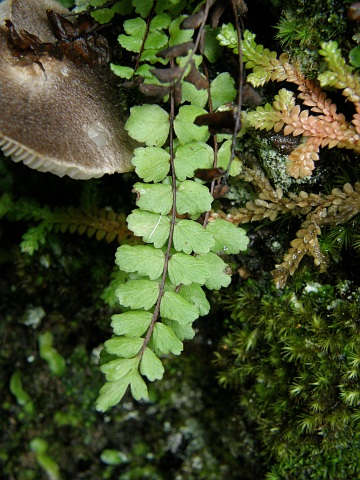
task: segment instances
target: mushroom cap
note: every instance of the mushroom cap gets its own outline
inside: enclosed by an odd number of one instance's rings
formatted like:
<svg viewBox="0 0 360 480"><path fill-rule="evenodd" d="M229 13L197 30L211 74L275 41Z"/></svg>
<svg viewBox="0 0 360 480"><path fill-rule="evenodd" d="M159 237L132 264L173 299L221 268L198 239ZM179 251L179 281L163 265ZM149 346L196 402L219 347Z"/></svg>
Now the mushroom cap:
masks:
<svg viewBox="0 0 360 480"><path fill-rule="evenodd" d="M60 61L47 55L40 57L41 66L35 62L26 65L14 57L7 44L7 29L0 25L0 146L6 156L10 155L15 162L21 161L30 167L45 172L50 172L60 176L66 175L78 179L86 179L101 176L106 173L123 172L132 170L131 161L132 151L138 144L128 137L116 106L116 92L110 79L112 74L109 69L91 68L87 65L76 67L67 57ZM47 0L7 0L8 16L13 23L18 32L23 29L38 36L42 41L54 41L45 13L47 6L54 7L54 3ZM56 3L56 12L60 5Z"/></svg>

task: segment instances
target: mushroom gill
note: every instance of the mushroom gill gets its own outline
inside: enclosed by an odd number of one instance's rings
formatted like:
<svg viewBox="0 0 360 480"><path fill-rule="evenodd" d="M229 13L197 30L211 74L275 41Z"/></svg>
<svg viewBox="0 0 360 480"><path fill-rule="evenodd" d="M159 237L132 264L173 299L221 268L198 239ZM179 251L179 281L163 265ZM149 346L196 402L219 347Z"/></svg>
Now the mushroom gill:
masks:
<svg viewBox="0 0 360 480"><path fill-rule="evenodd" d="M60 13L68 12L56 2L49 0L7 0L0 4L0 92L0 146L4 154L11 157L16 162L22 162L30 167L43 172L50 172L60 176L67 175L76 179L86 179L101 176L106 173L124 172L132 170L131 161L132 151L138 145L128 137L116 106L116 92L113 86L110 69L91 68L87 65L75 66L66 56L59 60L48 54L41 55L38 60L26 55L17 59L9 45L9 30L5 24L5 19L9 19L18 33L25 31L39 38L41 42L54 42L56 39L47 20L46 11L49 7Z"/></svg>

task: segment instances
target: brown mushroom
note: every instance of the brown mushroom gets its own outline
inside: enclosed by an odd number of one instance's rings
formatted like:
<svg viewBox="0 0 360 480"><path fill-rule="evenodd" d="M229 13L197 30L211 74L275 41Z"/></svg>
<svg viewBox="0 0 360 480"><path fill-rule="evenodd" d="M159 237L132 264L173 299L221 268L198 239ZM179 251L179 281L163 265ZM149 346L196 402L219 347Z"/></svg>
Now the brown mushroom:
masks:
<svg viewBox="0 0 360 480"><path fill-rule="evenodd" d="M46 8L51 8L60 13L68 12L56 2L47 0L7 0L0 5L0 20L3 24L0 28L0 146L6 156L11 156L16 163L21 161L30 167L40 171L53 173L60 176L66 175L78 179L87 179L109 173L131 171L132 150L138 145L128 137L116 106L116 94L109 69L91 68L87 65L77 67L65 56L61 61L46 53L37 59L25 55L21 58L15 56L9 45L9 32L4 20L8 18L18 33L25 32L37 37L42 42L54 42L55 38L50 28L46 14Z"/></svg>

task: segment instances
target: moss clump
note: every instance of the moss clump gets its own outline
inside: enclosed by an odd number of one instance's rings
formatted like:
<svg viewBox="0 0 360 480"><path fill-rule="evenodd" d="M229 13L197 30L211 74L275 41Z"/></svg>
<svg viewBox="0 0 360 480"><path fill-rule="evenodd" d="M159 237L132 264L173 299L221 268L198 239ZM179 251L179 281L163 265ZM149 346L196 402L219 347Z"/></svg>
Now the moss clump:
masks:
<svg viewBox="0 0 360 480"><path fill-rule="evenodd" d="M237 389L240 394L240 403L257 421L261 440L265 446L264 453L270 455L273 465L267 478L272 480L296 478L300 480L325 478L335 480L355 479L360 473L360 461L358 453L360 438L358 423L360 416L360 290L347 280L335 286L317 283L313 280L300 282L279 292L270 284L263 286L250 280L229 304L232 310L232 332L225 337L217 353L217 364L220 368L220 383Z"/></svg>
<svg viewBox="0 0 360 480"><path fill-rule="evenodd" d="M322 42L331 40L335 38L340 40L342 48L349 49L351 44L351 39L356 31L356 27L353 23L349 22L346 16L346 10L352 2L349 0L315 0L311 2L305 2L301 0L297 0L285 1L281 0L277 5L282 8L280 20L276 27L278 31L276 38L281 47L287 49L294 60L299 60L306 73L311 76L312 70L315 74L318 70L320 61L318 54L318 45Z"/></svg>

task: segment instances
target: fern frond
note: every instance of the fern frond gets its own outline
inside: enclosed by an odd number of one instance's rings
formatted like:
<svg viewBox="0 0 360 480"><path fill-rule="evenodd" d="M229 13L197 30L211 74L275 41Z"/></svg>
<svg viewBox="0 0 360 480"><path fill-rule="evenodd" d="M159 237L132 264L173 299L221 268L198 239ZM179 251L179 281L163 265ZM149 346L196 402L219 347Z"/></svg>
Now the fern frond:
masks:
<svg viewBox="0 0 360 480"><path fill-rule="evenodd" d="M297 85L299 93L298 98L303 101L304 106L310 107L310 112L299 105L295 105L295 98L293 94L283 89L275 97L272 111L268 104L263 107L257 107L256 111L247 113L250 125L259 129L273 130L277 132L285 125L283 134L288 135L310 137L309 141L301 145L289 156L288 173L295 178L302 178L311 174L314 168L314 161L318 160L319 147L334 147L351 149L360 154L360 76L344 61L336 42L323 43L320 52L328 63L329 70L319 75L318 79L320 83L305 79L296 64L292 65L284 54L277 58L276 52L271 52L255 42L255 35L245 31L243 44L245 67L253 70L246 79L255 86L259 86L271 80L281 81L286 80ZM343 90L343 95L350 101L354 103L356 110L351 123L347 122L344 115L337 113L337 106L328 98L326 93L322 91L321 86L328 86Z"/></svg>
<svg viewBox="0 0 360 480"><path fill-rule="evenodd" d="M321 43L321 49L319 52L325 59L328 64L329 70L319 75L318 79L319 79L321 86L328 86L343 90L343 95L350 101L358 104L360 101L360 78L358 74L354 72L352 67L346 63L336 41L330 41Z"/></svg>
<svg viewBox="0 0 360 480"><path fill-rule="evenodd" d="M53 230L62 232L77 233L81 235L85 234L89 237L95 236L98 241L104 239L109 243L116 239L122 243L133 235L127 227L124 214L118 214L110 209L104 209L94 208L89 211L84 211L71 206L52 210L47 206L41 207L35 202L24 198L14 201L7 195L0 198L0 213L7 216L10 220L26 220L39 222L38 225L30 227L27 232L23 235L23 239L20 245L22 251L32 255L40 246L45 244L47 233Z"/></svg>
<svg viewBox="0 0 360 480"><path fill-rule="evenodd" d="M86 234L89 238L95 235L97 240L105 239L109 243L116 239L120 242L122 242L133 235L126 225L125 214L116 214L112 209L100 209L96 208L91 211L87 212L69 206L67 209L57 209L53 212L52 221L56 229L62 232L68 231L71 233L77 233L80 235Z"/></svg>
<svg viewBox="0 0 360 480"><path fill-rule="evenodd" d="M42 221L36 226L29 228L25 234L23 234L21 243L20 244L20 248L22 252L31 255L46 243L46 239L48 231L52 229L52 225L45 221Z"/></svg>

